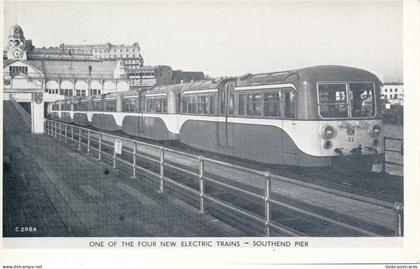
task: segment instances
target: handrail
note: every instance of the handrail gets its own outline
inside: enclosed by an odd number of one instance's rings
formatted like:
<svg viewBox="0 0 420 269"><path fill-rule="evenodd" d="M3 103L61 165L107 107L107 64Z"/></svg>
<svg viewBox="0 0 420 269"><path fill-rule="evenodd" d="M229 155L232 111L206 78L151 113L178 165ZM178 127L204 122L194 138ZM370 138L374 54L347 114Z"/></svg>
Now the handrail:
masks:
<svg viewBox="0 0 420 269"><path fill-rule="evenodd" d="M14 106L15 108L22 117L26 125L30 128L31 128L32 124L31 115L16 101L12 95L10 95L9 98L11 102Z"/></svg>
<svg viewBox="0 0 420 269"><path fill-rule="evenodd" d="M388 152L399 153L402 157L404 154L404 139L395 137L384 136L384 142L383 140L384 150L385 154L384 155L382 163L382 172L385 173L386 171L386 164L389 164L399 166L404 166L404 164L399 162L395 162L389 161L386 160L386 152ZM398 148L388 148L386 147L387 143L385 142L388 140L395 141L399 141L401 142L399 150Z"/></svg>
<svg viewBox="0 0 420 269"><path fill-rule="evenodd" d="M45 120L45 133L54 138L58 138L65 141L69 140L75 142L80 151L83 145L88 154L92 151L96 153L100 161L103 154L112 158L113 162L113 167L116 168L116 162L122 162L132 167L133 177L136 177L136 170L143 171L159 178L159 191L164 192L166 184L170 184L180 187L194 195L198 195L200 204L200 213L205 214L205 201L212 201L238 213L264 223L266 236L271 236L270 228L275 227L279 228L288 235L300 236L303 234L288 227L286 232L283 225L276 223L271 217L272 206L275 205L287 208L305 216L314 217L320 220L325 220L347 230L352 230L360 234L368 236L374 236L379 234L352 225L317 214L306 209L296 207L275 199L272 195L273 194L271 185L273 179L310 188L316 186L309 183L300 183L295 180L261 171L232 164L225 162L191 154L127 138L61 122L49 120ZM253 192L242 187L235 186L228 183L208 176L204 176L204 163L206 162L221 165L263 177L265 181L265 188L259 188L266 191L264 195ZM205 191L205 182L211 182L223 187L228 190L236 191L251 197L264 201L264 217L262 218L254 213L222 200ZM394 228L396 236L402 236L403 232L403 205L398 203L392 204L393 203L382 202L372 198L366 198L363 202L393 210L395 218L395 223ZM197 160L198 172L190 171L166 162L165 155L169 152L183 155ZM186 172L199 180L199 190L177 181L165 175L165 170L170 167ZM131 154L132 158L128 160L116 155L115 146L116 139L123 141L128 142L133 146ZM139 157L149 159L159 165L158 172L151 171L149 168L140 166L136 163ZM138 151L138 145L144 145L158 151L157 159L150 158ZM103 151L103 145L114 150L114 154ZM114 139L114 145L108 141L104 142L106 138ZM342 196L343 192L336 191L336 195ZM81 137L85 137L86 143L82 142ZM93 146L91 141L94 141L97 146ZM87 132L87 136L83 134ZM333 189L330 193L334 193ZM321 190L315 187L314 189Z"/></svg>

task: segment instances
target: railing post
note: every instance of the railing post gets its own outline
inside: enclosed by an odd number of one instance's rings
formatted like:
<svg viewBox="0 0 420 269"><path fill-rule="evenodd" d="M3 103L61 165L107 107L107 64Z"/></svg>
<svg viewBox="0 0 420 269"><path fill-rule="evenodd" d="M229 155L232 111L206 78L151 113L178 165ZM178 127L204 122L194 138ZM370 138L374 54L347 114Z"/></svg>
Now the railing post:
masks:
<svg viewBox="0 0 420 269"><path fill-rule="evenodd" d="M136 177L136 160L137 148L137 144L135 143L133 143L133 162L132 177L134 180Z"/></svg>
<svg viewBox="0 0 420 269"><path fill-rule="evenodd" d="M67 125L64 125L64 141L67 142Z"/></svg>
<svg viewBox="0 0 420 269"><path fill-rule="evenodd" d="M270 231L271 211L270 203L271 189L271 174L268 172L267 171L264 175L266 183L265 194L265 234L268 238L270 235Z"/></svg>
<svg viewBox="0 0 420 269"><path fill-rule="evenodd" d="M62 138L62 123L59 123L59 139L61 142Z"/></svg>
<svg viewBox="0 0 420 269"><path fill-rule="evenodd" d="M114 148L113 157L113 168L116 169L116 151L115 144L116 138L114 138L114 145L113 150Z"/></svg>
<svg viewBox="0 0 420 269"><path fill-rule="evenodd" d="M57 136L57 122L54 122L54 129L53 134L54 132L54 137L56 140Z"/></svg>
<svg viewBox="0 0 420 269"><path fill-rule="evenodd" d="M99 138L98 143L99 143L98 148L98 160L101 160L101 156L102 144L102 136L103 135L99 134Z"/></svg>
<svg viewBox="0 0 420 269"><path fill-rule="evenodd" d="M81 133L82 129L80 127L79 129L79 133L78 137L79 135L78 140L78 150L81 150L81 138L83 137L81 135L82 131Z"/></svg>
<svg viewBox="0 0 420 269"><path fill-rule="evenodd" d="M90 130L88 130L87 143L87 154L91 153L90 152Z"/></svg>
<svg viewBox="0 0 420 269"><path fill-rule="evenodd" d="M200 197L200 213L203 214L204 214L204 161L201 155L198 159L199 161L199 179Z"/></svg>
<svg viewBox="0 0 420 269"><path fill-rule="evenodd" d="M386 172L386 137L384 137L383 144L383 149L384 153L383 156L382 165L381 172L384 173Z"/></svg>
<svg viewBox="0 0 420 269"><path fill-rule="evenodd" d="M160 187L158 192L160 192L160 193L164 192L164 163L165 153L165 149L164 147L160 147Z"/></svg>
<svg viewBox="0 0 420 269"><path fill-rule="evenodd" d="M393 208L395 216L395 221L394 226L395 232L395 236L403 236L404 234L404 219L403 212L404 208L402 203L397 202L395 203Z"/></svg>
<svg viewBox="0 0 420 269"><path fill-rule="evenodd" d="M71 139L73 142L74 138L74 134L73 136L74 129L73 131L73 126L71 126Z"/></svg>

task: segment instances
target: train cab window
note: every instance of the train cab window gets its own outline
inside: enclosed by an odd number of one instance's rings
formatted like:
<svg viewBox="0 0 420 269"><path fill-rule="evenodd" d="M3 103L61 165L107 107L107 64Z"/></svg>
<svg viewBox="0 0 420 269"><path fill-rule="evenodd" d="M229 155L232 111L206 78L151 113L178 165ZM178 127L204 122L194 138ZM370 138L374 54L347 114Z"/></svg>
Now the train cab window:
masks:
<svg viewBox="0 0 420 269"><path fill-rule="evenodd" d="M319 112L321 117L326 118L344 118L348 117L348 109L346 88L346 84L342 83L318 83L319 105Z"/></svg>
<svg viewBox="0 0 420 269"><path fill-rule="evenodd" d="M371 117L375 115L374 106L374 90L373 83L350 83L350 88L349 95L351 106L351 117Z"/></svg>

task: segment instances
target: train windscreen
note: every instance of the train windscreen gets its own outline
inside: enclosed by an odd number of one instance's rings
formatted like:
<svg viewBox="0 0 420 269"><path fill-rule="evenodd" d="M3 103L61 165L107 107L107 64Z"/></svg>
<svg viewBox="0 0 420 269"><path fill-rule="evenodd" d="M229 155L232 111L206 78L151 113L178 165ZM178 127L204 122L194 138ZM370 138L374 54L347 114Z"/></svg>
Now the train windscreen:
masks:
<svg viewBox="0 0 420 269"><path fill-rule="evenodd" d="M349 96L351 103L351 117L370 117L374 116L375 112L374 101L374 90L373 83L349 83L350 87Z"/></svg>
<svg viewBox="0 0 420 269"><path fill-rule="evenodd" d="M348 118L352 117L356 118L361 117L373 117L375 113L374 90L373 83L361 82L356 82L352 83L318 83L319 110L320 116L324 118Z"/></svg>
<svg viewBox="0 0 420 269"><path fill-rule="evenodd" d="M321 117L326 118L344 118L348 117L348 107L346 87L345 83L322 83L318 84L319 104L319 110Z"/></svg>

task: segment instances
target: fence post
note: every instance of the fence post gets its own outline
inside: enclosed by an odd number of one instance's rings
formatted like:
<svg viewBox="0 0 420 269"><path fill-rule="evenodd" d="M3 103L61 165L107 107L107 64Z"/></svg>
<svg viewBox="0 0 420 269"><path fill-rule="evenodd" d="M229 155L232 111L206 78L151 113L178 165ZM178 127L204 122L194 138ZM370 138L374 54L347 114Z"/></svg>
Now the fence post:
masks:
<svg viewBox="0 0 420 269"><path fill-rule="evenodd" d="M136 177L136 160L137 148L137 144L135 143L133 143L133 163L132 178L135 179Z"/></svg>
<svg viewBox="0 0 420 269"><path fill-rule="evenodd" d="M61 142L62 138L62 123L59 123L59 139Z"/></svg>
<svg viewBox="0 0 420 269"><path fill-rule="evenodd" d="M402 203L396 202L394 205L393 209L395 214L395 221L394 225L395 229L395 236L403 236L404 234L404 219L403 212L404 208Z"/></svg>
<svg viewBox="0 0 420 269"><path fill-rule="evenodd" d="M202 156L199 156L198 161L199 159L199 179L200 197L200 213L203 214L204 214L204 161Z"/></svg>
<svg viewBox="0 0 420 269"><path fill-rule="evenodd" d="M72 125L71 127L71 139L73 142L74 139L74 135L73 134L74 130Z"/></svg>
<svg viewBox="0 0 420 269"><path fill-rule="evenodd" d="M165 149L162 145L162 147L160 147L160 187L158 192L160 193L164 192L164 163L165 153Z"/></svg>
<svg viewBox="0 0 420 269"><path fill-rule="evenodd" d="M90 130L88 130L87 145L87 154L91 153L90 152Z"/></svg>
<svg viewBox="0 0 420 269"><path fill-rule="evenodd" d="M67 125L64 125L64 141L67 142Z"/></svg>
<svg viewBox="0 0 420 269"><path fill-rule="evenodd" d="M78 150L81 150L81 137L82 139L81 134L82 129L80 127L79 129L79 137L78 141L79 139L78 144Z"/></svg>
<svg viewBox="0 0 420 269"><path fill-rule="evenodd" d="M57 136L57 122L54 122L54 132L53 130L54 134L54 137L56 140Z"/></svg>
<svg viewBox="0 0 420 269"><path fill-rule="evenodd" d="M114 145L113 150L114 148L113 157L113 168L116 169L116 151L115 144L116 138L114 138Z"/></svg>
<svg viewBox="0 0 420 269"><path fill-rule="evenodd" d="M98 148L98 160L101 160L101 156L102 144L102 136L103 135L99 134L99 138L98 143L99 143Z"/></svg>
<svg viewBox="0 0 420 269"><path fill-rule="evenodd" d="M270 235L270 231L271 211L270 203L271 189L271 174L268 172L267 171L264 175L266 183L265 194L265 234L268 238Z"/></svg>
<svg viewBox="0 0 420 269"><path fill-rule="evenodd" d="M386 138L384 135L383 146L384 153L383 156L382 165L381 172L384 173L386 172Z"/></svg>

